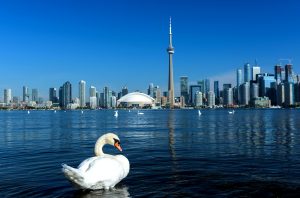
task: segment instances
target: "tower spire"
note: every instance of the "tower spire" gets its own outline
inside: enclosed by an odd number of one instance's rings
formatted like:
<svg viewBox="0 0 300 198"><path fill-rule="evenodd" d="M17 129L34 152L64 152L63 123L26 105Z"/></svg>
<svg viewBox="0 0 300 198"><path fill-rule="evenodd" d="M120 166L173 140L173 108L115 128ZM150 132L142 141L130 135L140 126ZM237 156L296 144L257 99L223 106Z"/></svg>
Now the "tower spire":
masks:
<svg viewBox="0 0 300 198"><path fill-rule="evenodd" d="M168 46L167 51L169 55L169 71L168 88L168 94L169 92L168 100L170 107L170 108L174 108L174 89L173 72L173 62L172 57L174 53L174 49L172 45L172 29L171 22L171 18L170 16L169 29L169 48Z"/></svg>

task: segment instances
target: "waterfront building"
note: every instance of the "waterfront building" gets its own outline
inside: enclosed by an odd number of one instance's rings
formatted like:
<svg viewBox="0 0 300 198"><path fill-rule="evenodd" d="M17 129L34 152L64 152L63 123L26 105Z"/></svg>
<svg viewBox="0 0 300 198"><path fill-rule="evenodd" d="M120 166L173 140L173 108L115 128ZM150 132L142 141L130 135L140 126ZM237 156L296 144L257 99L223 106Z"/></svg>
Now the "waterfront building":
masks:
<svg viewBox="0 0 300 198"><path fill-rule="evenodd" d="M277 85L277 105L284 106L285 102L285 92L284 87L285 89L284 83L281 83Z"/></svg>
<svg viewBox="0 0 300 198"><path fill-rule="evenodd" d="M6 104L10 104L12 101L12 90L10 89L4 89L4 103Z"/></svg>
<svg viewBox="0 0 300 198"><path fill-rule="evenodd" d="M194 105L195 98L196 92L201 92L202 94L201 89L202 88L201 85L190 85L190 89L189 94L190 97L189 102L190 105Z"/></svg>
<svg viewBox="0 0 300 198"><path fill-rule="evenodd" d="M117 106L117 100L116 96L112 96L111 99L111 106L112 108L116 108Z"/></svg>
<svg viewBox="0 0 300 198"><path fill-rule="evenodd" d="M220 97L219 88L219 81L214 81L214 93L216 98L219 98Z"/></svg>
<svg viewBox="0 0 300 198"><path fill-rule="evenodd" d="M188 88L188 78L187 76L184 76L180 77L180 92L181 94L179 95L184 97L184 103L187 104L188 104L189 97Z"/></svg>
<svg viewBox="0 0 300 198"><path fill-rule="evenodd" d="M125 85L122 89L122 96L124 96L128 94L128 89Z"/></svg>
<svg viewBox="0 0 300 198"><path fill-rule="evenodd" d="M199 90L203 93L205 93L206 88L205 87L205 81L204 80L201 80L197 81L197 85L198 85L202 88Z"/></svg>
<svg viewBox="0 0 300 198"><path fill-rule="evenodd" d="M195 107L201 107L203 104L203 97L202 92L198 91L196 91L194 99L195 99L194 103L193 103Z"/></svg>
<svg viewBox="0 0 300 198"><path fill-rule="evenodd" d="M174 89L173 72L173 59L172 59L174 52L174 47L172 45L172 32L171 19L170 17L169 32L169 48L168 46L167 51L169 55L169 68L168 85L168 91L169 95L168 99L169 105L170 108L174 108Z"/></svg>
<svg viewBox="0 0 300 198"><path fill-rule="evenodd" d="M225 87L227 88L223 89L223 105L226 106L232 106L233 104L233 92L232 88Z"/></svg>
<svg viewBox="0 0 300 198"><path fill-rule="evenodd" d="M285 67L285 80L290 83L294 82L293 79L293 74L292 65L290 64L286 64Z"/></svg>
<svg viewBox="0 0 300 198"><path fill-rule="evenodd" d="M204 91L205 95L209 93L208 92L210 91L210 80L209 79L205 79L204 82L205 82Z"/></svg>
<svg viewBox="0 0 300 198"><path fill-rule="evenodd" d="M92 109L96 109L97 107L97 99L96 95L97 91L96 92L96 87L92 86L90 88L90 99L89 101L91 110Z"/></svg>
<svg viewBox="0 0 300 198"><path fill-rule="evenodd" d="M296 83L295 85L294 83L294 88L295 102L298 107L300 104L300 83Z"/></svg>
<svg viewBox="0 0 300 198"><path fill-rule="evenodd" d="M250 64L248 63L247 62L244 66L244 82L250 82L251 79L252 81L251 77L251 73Z"/></svg>
<svg viewBox="0 0 300 198"><path fill-rule="evenodd" d="M249 105L250 99L250 83L248 82L243 83L240 87L241 97L241 99L240 104L243 105Z"/></svg>
<svg viewBox="0 0 300 198"><path fill-rule="evenodd" d="M104 96L104 102L103 107L107 108L111 107L110 106L109 102L110 104L109 100L110 102L109 94L109 89L106 85L103 90Z"/></svg>
<svg viewBox="0 0 300 198"><path fill-rule="evenodd" d="M86 86L86 82L82 80L80 81L79 82L79 101L80 99L79 107L85 107L86 105L86 93L85 95L86 91L85 90Z"/></svg>
<svg viewBox="0 0 300 198"><path fill-rule="evenodd" d="M58 101L56 88L49 88L49 101L51 101L53 103L57 103Z"/></svg>
<svg viewBox="0 0 300 198"><path fill-rule="evenodd" d="M72 100L72 86L70 82L68 81L64 83L61 90L61 94L62 100L61 99L62 104L61 107L65 109L66 108L68 108L68 105L71 104Z"/></svg>
<svg viewBox="0 0 300 198"><path fill-rule="evenodd" d="M232 85L229 83L225 84L227 83L223 84L223 90L230 88L232 88Z"/></svg>
<svg viewBox="0 0 300 198"><path fill-rule="evenodd" d="M150 83L148 89L148 94L149 96L154 97L154 84L152 83ZM124 96L124 95L123 94L123 96Z"/></svg>
<svg viewBox="0 0 300 198"><path fill-rule="evenodd" d="M28 102L29 100L29 88L27 86L23 86L23 102Z"/></svg>
<svg viewBox="0 0 300 198"><path fill-rule="evenodd" d="M257 98L253 98L251 101L253 107L258 108L269 108L271 103L271 102L268 97L259 97Z"/></svg>
<svg viewBox="0 0 300 198"><path fill-rule="evenodd" d="M155 99L150 96L143 93L137 92L131 92L133 93L128 93L128 94L122 97L117 101L117 105L121 107L122 107L133 108L131 107L141 108L146 106L150 107L154 107L153 106L155 102ZM165 98L164 96L163 98Z"/></svg>
<svg viewBox="0 0 300 198"><path fill-rule="evenodd" d="M208 93L208 106L211 108L215 106L215 96L214 92L210 91Z"/></svg>
<svg viewBox="0 0 300 198"><path fill-rule="evenodd" d="M290 82L288 82L288 81L284 83L285 100L285 105L286 107L293 106L295 104L294 95L294 83ZM286 77L288 77L287 75Z"/></svg>
<svg viewBox="0 0 300 198"><path fill-rule="evenodd" d="M260 74L258 75L259 93L259 97L263 97L265 96L269 98L271 101L273 106L274 105L276 104L276 82L275 78L273 74L263 73L265 74Z"/></svg>
<svg viewBox="0 0 300 198"><path fill-rule="evenodd" d="M242 79L242 69L237 69L236 76L236 84L238 88L242 83L243 82Z"/></svg>
<svg viewBox="0 0 300 198"><path fill-rule="evenodd" d="M252 79L250 79L256 82L257 80L257 75L261 73L261 68L258 66L253 66L252 69Z"/></svg>
<svg viewBox="0 0 300 198"><path fill-rule="evenodd" d="M38 102L38 89L32 89L32 101Z"/></svg>
<svg viewBox="0 0 300 198"><path fill-rule="evenodd" d="M275 78L276 82L278 85L281 81L282 83L282 77L281 76L282 72L281 74L282 69L280 65L276 65L274 66Z"/></svg>
<svg viewBox="0 0 300 198"><path fill-rule="evenodd" d="M257 83L251 83L250 86L250 99L258 98L259 96L259 87Z"/></svg>

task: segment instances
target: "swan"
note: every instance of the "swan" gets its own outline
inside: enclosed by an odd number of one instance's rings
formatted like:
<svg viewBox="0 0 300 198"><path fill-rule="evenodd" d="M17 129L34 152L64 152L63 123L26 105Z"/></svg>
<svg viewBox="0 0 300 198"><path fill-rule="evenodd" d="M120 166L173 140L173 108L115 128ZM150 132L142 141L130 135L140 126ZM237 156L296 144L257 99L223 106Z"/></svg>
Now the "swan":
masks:
<svg viewBox="0 0 300 198"><path fill-rule="evenodd" d="M138 110L138 115L143 115L144 113L143 112L139 112Z"/></svg>
<svg viewBox="0 0 300 198"><path fill-rule="evenodd" d="M200 110L198 110L198 115L200 116L202 114Z"/></svg>
<svg viewBox="0 0 300 198"><path fill-rule="evenodd" d="M114 116L117 117L118 117L118 111L116 109Z"/></svg>
<svg viewBox="0 0 300 198"><path fill-rule="evenodd" d="M235 113L234 109L233 111L228 111L229 114L234 114Z"/></svg>
<svg viewBox="0 0 300 198"><path fill-rule="evenodd" d="M30 111L28 109L27 113L30 114Z"/></svg>
<svg viewBox="0 0 300 198"><path fill-rule="evenodd" d="M69 166L65 164L62 164L62 170L67 179L81 189L97 190L100 189L108 189L112 188L124 178L128 175L130 167L129 161L125 156L121 155L113 155L105 154L102 149L105 144L109 144L115 146L119 151L123 151L120 145L120 140L117 135L112 133L108 133L101 136L97 141L94 150L96 157L91 157L85 160L79 165L77 169Z"/></svg>

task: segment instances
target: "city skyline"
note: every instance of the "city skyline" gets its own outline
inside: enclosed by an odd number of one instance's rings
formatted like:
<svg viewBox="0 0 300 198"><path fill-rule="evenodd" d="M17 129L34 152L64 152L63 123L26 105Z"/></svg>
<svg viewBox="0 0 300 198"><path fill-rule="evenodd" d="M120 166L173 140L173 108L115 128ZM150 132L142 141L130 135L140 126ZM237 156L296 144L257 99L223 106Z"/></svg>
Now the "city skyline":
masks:
<svg viewBox="0 0 300 198"><path fill-rule="evenodd" d="M294 25L299 23L298 1L265 2L251 1L236 2L232 1L222 2L216 1L202 2L188 1L184 3L177 1L160 1L144 2L132 1L126 3L96 2L92 1L88 4L77 2L43 2L31 1L26 3L20 3L3 2L0 9L0 24L2 28L0 35L0 64L3 74L0 81L0 90L11 88L14 96L22 96L22 87L37 88L41 96L47 98L49 88L54 87L58 89L62 83L68 80L75 86L82 78L87 82L87 87L93 86L101 88L108 86L113 90L119 91L123 86L127 86L131 91L138 90L145 92L150 82L160 86L162 91L167 91L168 58L165 52L165 47L168 43L168 17L172 16L174 40L177 52L174 58L174 70L175 96L179 93L180 76L188 76L191 82L207 78L220 81L220 85L225 82L234 84L236 68L242 68L247 61L253 67L256 58L263 71L273 73L273 67L283 58L291 58L295 73L299 73L299 59L296 54L300 49L300 45L298 41L299 29ZM282 65L288 63L283 60ZM74 89L77 96L78 89Z"/></svg>

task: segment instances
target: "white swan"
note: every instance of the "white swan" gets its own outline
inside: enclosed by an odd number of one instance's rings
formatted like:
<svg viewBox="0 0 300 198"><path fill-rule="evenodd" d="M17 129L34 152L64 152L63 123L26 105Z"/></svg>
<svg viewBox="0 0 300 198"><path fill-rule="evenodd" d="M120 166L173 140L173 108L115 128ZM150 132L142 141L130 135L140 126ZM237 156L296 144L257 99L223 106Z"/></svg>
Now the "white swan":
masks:
<svg viewBox="0 0 300 198"><path fill-rule="evenodd" d="M234 109L233 111L228 111L229 114L234 114L235 113Z"/></svg>
<svg viewBox="0 0 300 198"><path fill-rule="evenodd" d="M118 111L116 109L114 116L117 117L118 117Z"/></svg>
<svg viewBox="0 0 300 198"><path fill-rule="evenodd" d="M200 110L198 110L198 115L200 116L202 114Z"/></svg>
<svg viewBox="0 0 300 198"><path fill-rule="evenodd" d="M88 189L92 190L103 189L107 189L112 188L124 178L129 174L130 165L128 159L122 155L115 155L104 154L102 148L105 144L109 144L115 146L119 151L123 151L122 150L118 136L112 133L108 133L101 136L96 142L94 151L96 156L89 158L85 160L79 165L77 169L64 164L62 170L67 179L81 189Z"/></svg>

